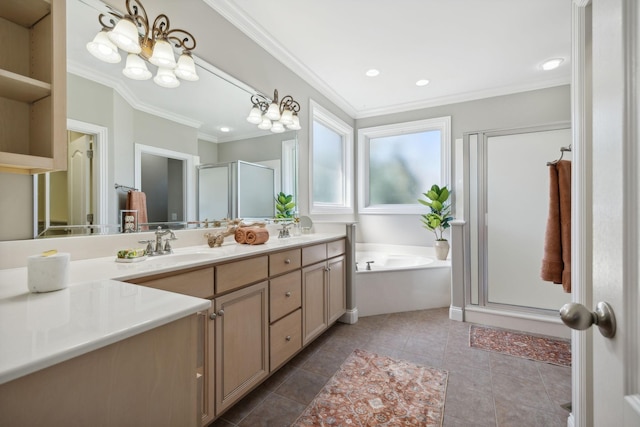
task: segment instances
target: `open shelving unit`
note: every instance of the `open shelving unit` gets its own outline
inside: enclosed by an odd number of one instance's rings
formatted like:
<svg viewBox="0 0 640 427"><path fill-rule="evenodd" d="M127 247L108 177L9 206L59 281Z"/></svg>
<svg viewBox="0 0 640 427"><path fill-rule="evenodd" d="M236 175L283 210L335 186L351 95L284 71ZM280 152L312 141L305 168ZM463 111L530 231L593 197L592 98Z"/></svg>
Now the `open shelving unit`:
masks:
<svg viewBox="0 0 640 427"><path fill-rule="evenodd" d="M66 22L65 0L2 0L0 11L0 38L3 44L0 48L0 172L31 174L57 170L65 170L67 161L66 134Z"/></svg>

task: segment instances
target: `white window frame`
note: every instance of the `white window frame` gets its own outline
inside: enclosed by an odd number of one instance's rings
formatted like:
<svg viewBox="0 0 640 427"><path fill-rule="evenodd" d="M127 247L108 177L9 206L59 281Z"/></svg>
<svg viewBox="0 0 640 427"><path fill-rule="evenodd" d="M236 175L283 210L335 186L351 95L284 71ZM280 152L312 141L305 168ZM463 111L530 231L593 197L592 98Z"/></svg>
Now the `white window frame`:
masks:
<svg viewBox="0 0 640 427"><path fill-rule="evenodd" d="M433 130L440 130L441 134L441 185L450 186L451 116L442 117L373 127L358 129L358 214L419 214L424 213L424 206L418 203L412 204L397 204L369 205L369 158L370 140L372 139L410 133L415 133ZM424 192L428 191L425 187Z"/></svg>
<svg viewBox="0 0 640 427"><path fill-rule="evenodd" d="M314 101L310 99L310 109L311 125L309 128L309 205L311 214L349 214L354 213L354 203L353 196L354 180L353 163L354 131L353 127L349 125ZM342 184L344 197L342 201L337 204L316 202L313 198L313 171L314 161L313 154L314 150L313 125L313 121L317 121L335 132L341 136L343 141L343 162L342 166L343 174L343 180Z"/></svg>

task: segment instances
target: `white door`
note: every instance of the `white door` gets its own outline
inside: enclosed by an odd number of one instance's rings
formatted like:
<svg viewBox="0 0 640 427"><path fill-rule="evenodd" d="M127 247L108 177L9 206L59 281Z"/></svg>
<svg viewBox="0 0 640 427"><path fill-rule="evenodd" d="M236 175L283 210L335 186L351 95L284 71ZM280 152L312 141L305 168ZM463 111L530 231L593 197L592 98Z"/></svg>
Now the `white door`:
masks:
<svg viewBox="0 0 640 427"><path fill-rule="evenodd" d="M640 142L638 135L639 117L638 70L637 60L640 56L638 48L639 17L637 0L592 0L592 72L593 131L592 176L592 298L593 304L603 301L608 302L614 311L617 323L616 335L610 339L603 337L595 326L585 332L587 341L591 340L593 346L585 346L584 354L578 353L576 358L586 360L587 376L592 372L593 382L573 376L573 387L582 387L593 408L581 408L586 415L576 424L582 426L640 426L640 399L639 292L640 196L639 166ZM574 0L575 4L590 2L582 0Z"/></svg>
<svg viewBox="0 0 640 427"><path fill-rule="evenodd" d="M69 134L77 137L69 140L68 153L68 169L67 174L68 196L68 223L72 225L78 225L87 224L87 214L91 213L91 173L90 136L71 133Z"/></svg>

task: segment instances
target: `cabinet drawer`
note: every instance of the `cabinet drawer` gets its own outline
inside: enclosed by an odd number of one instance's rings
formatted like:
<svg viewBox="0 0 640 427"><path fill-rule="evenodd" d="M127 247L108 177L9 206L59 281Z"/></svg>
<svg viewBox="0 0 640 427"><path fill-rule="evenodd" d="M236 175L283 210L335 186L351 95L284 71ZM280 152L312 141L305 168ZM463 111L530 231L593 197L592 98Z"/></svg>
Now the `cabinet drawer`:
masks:
<svg viewBox="0 0 640 427"><path fill-rule="evenodd" d="M148 280L144 278L133 280L131 282L144 286L202 298L211 298L214 293L214 270L212 266L207 268L198 269L167 276L156 276L152 277Z"/></svg>
<svg viewBox="0 0 640 427"><path fill-rule="evenodd" d="M221 265L215 267L215 272L216 294L221 293L239 288L244 286L267 278L268 274L268 255Z"/></svg>
<svg viewBox="0 0 640 427"><path fill-rule="evenodd" d="M301 307L301 271L296 271L271 280L269 293L270 303L270 321L272 322L291 312L297 308Z"/></svg>
<svg viewBox="0 0 640 427"><path fill-rule="evenodd" d="M302 261L304 266L326 260L327 256L327 247L325 243L321 244L310 246L302 248Z"/></svg>
<svg viewBox="0 0 640 427"><path fill-rule="evenodd" d="M301 254L300 249L294 249L269 255L269 273L271 277L277 275L300 268L301 264Z"/></svg>
<svg viewBox="0 0 640 427"><path fill-rule="evenodd" d="M302 348L301 325L301 309L299 309L270 326L270 370L273 371L298 351Z"/></svg>
<svg viewBox="0 0 640 427"><path fill-rule="evenodd" d="M330 258L340 255L344 254L345 252L345 241L346 240L342 239L340 240L327 243L327 257Z"/></svg>

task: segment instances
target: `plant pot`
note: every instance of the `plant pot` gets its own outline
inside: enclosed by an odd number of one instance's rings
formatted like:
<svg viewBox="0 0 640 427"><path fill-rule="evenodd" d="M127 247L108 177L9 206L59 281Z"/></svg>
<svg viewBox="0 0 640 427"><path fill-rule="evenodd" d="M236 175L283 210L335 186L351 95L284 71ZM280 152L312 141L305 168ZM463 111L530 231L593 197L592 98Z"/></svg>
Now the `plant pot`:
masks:
<svg viewBox="0 0 640 427"><path fill-rule="evenodd" d="M450 246L447 240L436 240L434 244L434 246L436 254L436 258L439 260L446 260L449 252Z"/></svg>

